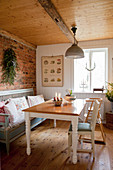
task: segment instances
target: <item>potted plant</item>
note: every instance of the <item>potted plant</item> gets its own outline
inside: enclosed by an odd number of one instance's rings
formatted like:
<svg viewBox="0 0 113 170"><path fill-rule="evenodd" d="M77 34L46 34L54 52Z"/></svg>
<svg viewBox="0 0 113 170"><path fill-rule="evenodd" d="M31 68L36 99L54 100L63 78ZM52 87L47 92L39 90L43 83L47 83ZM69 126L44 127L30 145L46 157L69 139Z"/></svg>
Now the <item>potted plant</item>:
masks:
<svg viewBox="0 0 113 170"><path fill-rule="evenodd" d="M111 110L113 114L113 83L108 83L108 88L106 94L107 99L111 102Z"/></svg>

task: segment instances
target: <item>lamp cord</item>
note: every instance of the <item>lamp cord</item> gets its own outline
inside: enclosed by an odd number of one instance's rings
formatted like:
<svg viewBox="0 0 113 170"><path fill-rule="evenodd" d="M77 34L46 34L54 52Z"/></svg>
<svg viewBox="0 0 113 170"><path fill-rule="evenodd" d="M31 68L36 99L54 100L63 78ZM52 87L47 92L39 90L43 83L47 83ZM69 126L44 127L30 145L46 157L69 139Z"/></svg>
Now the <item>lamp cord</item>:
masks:
<svg viewBox="0 0 113 170"><path fill-rule="evenodd" d="M72 31L74 35L74 44L78 44L77 40L75 38L77 28L75 26L71 28Z"/></svg>
<svg viewBox="0 0 113 170"><path fill-rule="evenodd" d="M74 34L74 45L76 41L75 38L75 32Z"/></svg>

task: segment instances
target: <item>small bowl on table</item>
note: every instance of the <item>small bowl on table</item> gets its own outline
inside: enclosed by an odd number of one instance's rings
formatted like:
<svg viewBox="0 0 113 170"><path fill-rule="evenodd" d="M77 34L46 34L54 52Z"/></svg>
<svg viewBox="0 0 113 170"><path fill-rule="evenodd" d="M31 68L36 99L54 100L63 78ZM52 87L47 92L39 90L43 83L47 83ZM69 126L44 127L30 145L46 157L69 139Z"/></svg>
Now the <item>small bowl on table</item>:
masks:
<svg viewBox="0 0 113 170"><path fill-rule="evenodd" d="M65 96L64 99L70 103L74 103L73 102L76 98L76 96Z"/></svg>

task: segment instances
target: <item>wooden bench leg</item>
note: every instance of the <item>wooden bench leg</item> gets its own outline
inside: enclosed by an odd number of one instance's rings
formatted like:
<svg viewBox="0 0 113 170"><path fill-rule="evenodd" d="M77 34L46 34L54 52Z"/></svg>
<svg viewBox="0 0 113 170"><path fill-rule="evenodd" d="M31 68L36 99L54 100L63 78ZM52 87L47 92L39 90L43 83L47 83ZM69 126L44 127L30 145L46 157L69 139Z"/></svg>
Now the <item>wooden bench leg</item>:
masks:
<svg viewBox="0 0 113 170"><path fill-rule="evenodd" d="M9 155L9 151L10 145L8 141L7 141L6 145L7 155Z"/></svg>
<svg viewBox="0 0 113 170"><path fill-rule="evenodd" d="M7 130L6 132L6 147L7 155L9 155L10 144L9 140L9 136Z"/></svg>

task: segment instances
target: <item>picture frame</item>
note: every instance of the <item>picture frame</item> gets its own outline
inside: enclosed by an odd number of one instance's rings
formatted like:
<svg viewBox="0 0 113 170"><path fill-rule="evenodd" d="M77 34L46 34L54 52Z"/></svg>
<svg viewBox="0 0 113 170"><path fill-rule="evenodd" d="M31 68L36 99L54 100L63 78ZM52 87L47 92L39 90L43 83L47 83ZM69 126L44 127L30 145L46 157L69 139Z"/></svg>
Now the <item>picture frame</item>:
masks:
<svg viewBox="0 0 113 170"><path fill-rule="evenodd" d="M113 76L113 57L112 59L112 78ZM113 82L113 77L112 80Z"/></svg>
<svg viewBox="0 0 113 170"><path fill-rule="evenodd" d="M47 87L62 87L63 85L63 81L64 77L63 79L64 73L63 74L64 70L64 59L63 55L60 55L56 56L43 56L41 57L42 71L42 86Z"/></svg>

